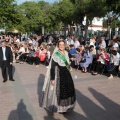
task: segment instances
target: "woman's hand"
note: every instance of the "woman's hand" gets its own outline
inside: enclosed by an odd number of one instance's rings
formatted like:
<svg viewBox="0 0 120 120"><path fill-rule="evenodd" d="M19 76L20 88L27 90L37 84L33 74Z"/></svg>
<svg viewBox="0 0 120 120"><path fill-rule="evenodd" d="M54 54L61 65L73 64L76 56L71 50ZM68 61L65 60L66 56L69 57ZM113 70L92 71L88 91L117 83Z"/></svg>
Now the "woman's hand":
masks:
<svg viewBox="0 0 120 120"><path fill-rule="evenodd" d="M73 58L70 59L73 61Z"/></svg>
<svg viewBox="0 0 120 120"><path fill-rule="evenodd" d="M54 87L55 81L54 80L51 80L51 83Z"/></svg>
<svg viewBox="0 0 120 120"><path fill-rule="evenodd" d="M120 65L118 69L120 72Z"/></svg>

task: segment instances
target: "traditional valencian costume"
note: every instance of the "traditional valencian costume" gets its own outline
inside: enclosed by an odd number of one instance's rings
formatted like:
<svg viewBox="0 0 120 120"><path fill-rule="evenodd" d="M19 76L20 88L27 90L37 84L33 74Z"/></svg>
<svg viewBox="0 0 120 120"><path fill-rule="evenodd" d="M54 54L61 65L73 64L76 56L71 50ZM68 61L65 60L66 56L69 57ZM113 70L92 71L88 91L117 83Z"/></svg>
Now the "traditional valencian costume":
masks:
<svg viewBox="0 0 120 120"><path fill-rule="evenodd" d="M58 112L60 113L67 112L74 109L75 105L76 98L75 94L75 90L73 80L69 70L69 59L67 51L63 51L65 52L65 56L61 54L57 47L56 47L53 54L50 62L49 67L47 71L43 88L43 92L42 107L52 112ZM54 87L51 83L51 80L54 80Z"/></svg>

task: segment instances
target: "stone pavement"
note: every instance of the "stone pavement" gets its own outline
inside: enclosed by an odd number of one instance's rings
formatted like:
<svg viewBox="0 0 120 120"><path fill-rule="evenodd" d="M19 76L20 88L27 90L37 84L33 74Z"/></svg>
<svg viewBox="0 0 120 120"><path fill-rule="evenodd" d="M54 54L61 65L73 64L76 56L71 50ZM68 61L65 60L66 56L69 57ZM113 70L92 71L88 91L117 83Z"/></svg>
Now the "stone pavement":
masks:
<svg viewBox="0 0 120 120"><path fill-rule="evenodd" d="M42 108L39 105L41 97L41 92L43 84L46 71L46 67L42 65L41 65L37 69L34 65L22 64L14 64L14 77L16 81L15 82L7 81L6 83L2 83L2 78L0 73L0 120L120 120L120 78L115 78L112 80L108 80L106 76L101 75L95 76L93 76L89 73L81 73L81 71L78 71L72 72L72 77L77 76L77 79L74 79L75 87L76 89L77 101L75 109L72 112L64 114L54 113L55 114L50 113Z"/></svg>

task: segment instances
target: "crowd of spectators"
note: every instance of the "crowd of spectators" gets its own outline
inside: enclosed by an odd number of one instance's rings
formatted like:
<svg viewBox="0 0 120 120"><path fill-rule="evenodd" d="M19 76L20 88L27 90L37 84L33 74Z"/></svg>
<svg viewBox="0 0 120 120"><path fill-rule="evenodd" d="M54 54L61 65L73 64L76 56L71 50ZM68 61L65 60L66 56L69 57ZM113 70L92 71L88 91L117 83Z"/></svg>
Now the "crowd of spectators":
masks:
<svg viewBox="0 0 120 120"><path fill-rule="evenodd" d="M80 70L84 73L86 73L90 71L92 71L91 73L92 75L96 75L106 73L110 74L108 76L109 80L115 76L119 76L120 68L120 38L115 36L114 36L112 40L108 40L107 37L103 36L99 37L94 36L90 39L85 40L84 37L74 38L76 37L72 36L69 35L64 39L65 43L66 51L68 51L70 60L70 71L76 70ZM51 35L48 36L43 38L43 36L39 35L30 36L26 39L21 39L21 36L11 35L0 35L0 44L1 46L1 41L6 41L7 46L11 47L12 53L13 51L14 62L17 63L22 64L27 63L31 65L35 65L37 68L41 64L43 64L48 65L52 54L55 48L57 41L62 38L59 36L54 37Z"/></svg>

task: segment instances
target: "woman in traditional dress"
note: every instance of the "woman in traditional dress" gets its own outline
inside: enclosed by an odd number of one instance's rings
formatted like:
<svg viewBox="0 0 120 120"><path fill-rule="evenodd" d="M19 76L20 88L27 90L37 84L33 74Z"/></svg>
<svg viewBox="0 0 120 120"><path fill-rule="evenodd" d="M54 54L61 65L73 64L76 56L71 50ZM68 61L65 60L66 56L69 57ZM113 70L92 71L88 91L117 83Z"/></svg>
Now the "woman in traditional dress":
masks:
<svg viewBox="0 0 120 120"><path fill-rule="evenodd" d="M43 88L43 97L41 106L46 109L52 112L57 112L62 113L70 111L74 109L75 105L76 98L75 94L75 90L73 80L69 70L69 60L68 53L69 52L65 51L65 44L63 40L59 40L61 41L58 41L58 45L55 49L50 62L49 67L47 71Z"/></svg>

